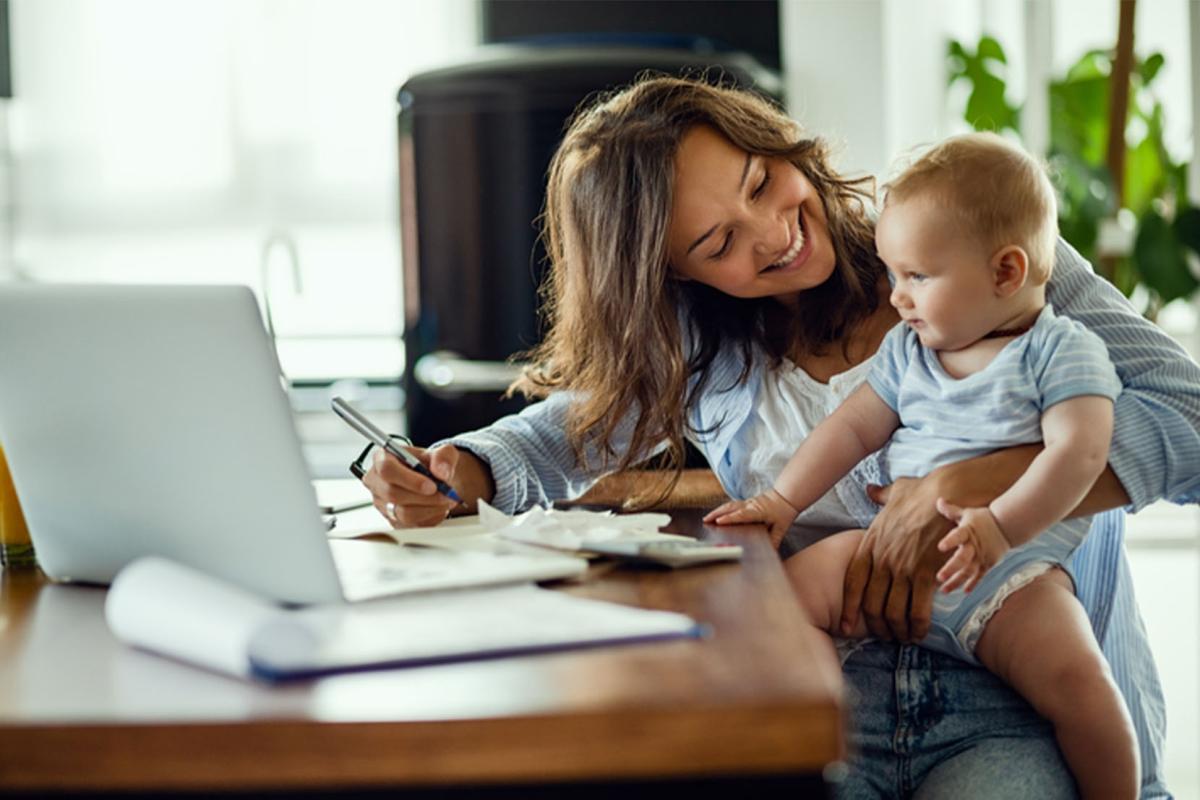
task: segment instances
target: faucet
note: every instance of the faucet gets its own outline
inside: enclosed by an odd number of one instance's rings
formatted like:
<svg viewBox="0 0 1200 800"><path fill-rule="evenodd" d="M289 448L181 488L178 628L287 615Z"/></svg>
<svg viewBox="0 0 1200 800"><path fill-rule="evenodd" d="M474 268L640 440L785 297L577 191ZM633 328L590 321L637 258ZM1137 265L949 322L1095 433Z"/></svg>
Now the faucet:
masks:
<svg viewBox="0 0 1200 800"><path fill-rule="evenodd" d="M291 234L282 230L274 230L268 234L262 245L260 257L260 281L263 288L263 293L266 325L272 348L275 352L281 378L286 389L289 382L280 362L276 341L277 337L273 317L271 301L271 254L277 246L283 249L290 264L294 292L300 296L303 292L302 275L300 266L298 248Z"/></svg>

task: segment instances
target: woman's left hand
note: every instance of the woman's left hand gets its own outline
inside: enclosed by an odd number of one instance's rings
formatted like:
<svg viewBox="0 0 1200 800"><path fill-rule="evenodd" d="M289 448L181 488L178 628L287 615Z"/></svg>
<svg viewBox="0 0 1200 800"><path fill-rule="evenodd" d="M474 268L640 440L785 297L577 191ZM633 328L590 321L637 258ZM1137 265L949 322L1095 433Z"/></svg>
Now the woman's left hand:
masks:
<svg viewBox="0 0 1200 800"><path fill-rule="evenodd" d="M873 487L868 491L873 500L883 506L867 530L845 574L841 626L844 636L855 628L860 610L872 635L885 640L918 641L928 633L936 584L935 574L948 556L936 547L954 525L935 509L939 495L934 473L921 479L903 478L886 487Z"/></svg>
<svg viewBox="0 0 1200 800"><path fill-rule="evenodd" d="M911 642L924 638L929 631L937 572L949 556L936 548L938 543L954 525L935 508L939 497L961 506L985 506L1014 483L1041 449L1040 444L1013 447L939 468L920 479L903 478L886 487L867 490L873 500L883 506L869 527L845 575L841 627L843 633L853 629L861 612L873 637Z"/></svg>

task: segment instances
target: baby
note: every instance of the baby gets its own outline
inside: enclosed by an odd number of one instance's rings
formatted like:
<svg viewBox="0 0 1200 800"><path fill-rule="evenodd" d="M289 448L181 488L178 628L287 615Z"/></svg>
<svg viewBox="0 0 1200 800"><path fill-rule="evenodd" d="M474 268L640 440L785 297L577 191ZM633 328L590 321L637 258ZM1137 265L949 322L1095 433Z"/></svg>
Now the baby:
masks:
<svg viewBox="0 0 1200 800"><path fill-rule="evenodd" d="M824 495L862 459L880 448L885 480L924 475L939 466L1014 445L1043 441L1044 448L1016 483L985 507L961 508L939 499L937 511L956 524L937 547L952 554L937 574L942 590L935 599L931 632L922 645L980 663L1007 682L1053 724L1058 742L1084 797L1136 797L1139 785L1139 764L1133 725L1063 564L1088 532L1088 518L1066 519L1105 469L1113 422L1113 402L1121 387L1102 340L1072 320L1057 316L1044 299L1057 239L1055 199L1045 172L1026 154L993 134L971 134L947 140L924 155L888 186L875 243L894 283L890 300L903 319L882 343L867 380L807 438L786 465L770 492L715 508L705 519L720 524L765 522L777 543L798 514ZM814 624L832 634L841 616L842 578L864 532L855 529L830 536L787 560L787 569L801 603ZM860 619L855 636L868 635Z"/></svg>

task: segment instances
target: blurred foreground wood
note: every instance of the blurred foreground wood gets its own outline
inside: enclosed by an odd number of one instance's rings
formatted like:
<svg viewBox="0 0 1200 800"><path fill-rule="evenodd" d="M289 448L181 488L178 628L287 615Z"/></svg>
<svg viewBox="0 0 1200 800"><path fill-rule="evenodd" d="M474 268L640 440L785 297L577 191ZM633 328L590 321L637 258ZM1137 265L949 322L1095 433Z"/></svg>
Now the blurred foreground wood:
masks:
<svg viewBox="0 0 1200 800"><path fill-rule="evenodd" d="M657 493L669 478L669 473L650 470L631 470L606 476L577 501L581 503L612 506L623 506L629 498L648 493L652 496ZM665 500L652 506L659 509L705 509L714 507L729 498L710 469L689 469L683 471L679 481Z"/></svg>
<svg viewBox="0 0 1200 800"><path fill-rule="evenodd" d="M659 798L826 797L821 771L844 756L842 678L834 653L816 630L804 624L778 556L762 526L706 527L698 510L677 510L667 530L713 543L742 545L742 561L671 570L645 569L613 562L597 562L582 580L562 584L558 591L598 600L686 614L705 627L706 636L684 639L343 674L273 686L237 680L122 645L110 632L104 617L105 588L51 583L36 570L0 570L0 796L115 797L149 798L173 791L186 798L267 796L376 799L391 795L417 800Z"/></svg>

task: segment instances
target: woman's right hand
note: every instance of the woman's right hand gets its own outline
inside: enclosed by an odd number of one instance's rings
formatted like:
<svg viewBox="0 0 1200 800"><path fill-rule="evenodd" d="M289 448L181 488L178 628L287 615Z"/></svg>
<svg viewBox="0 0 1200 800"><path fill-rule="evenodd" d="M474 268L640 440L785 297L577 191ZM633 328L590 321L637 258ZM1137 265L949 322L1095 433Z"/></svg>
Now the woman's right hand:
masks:
<svg viewBox="0 0 1200 800"><path fill-rule="evenodd" d="M459 504L437 491L434 482L407 467L395 457L377 448L370 469L364 474L362 482L372 494L374 505L393 527L423 527L436 525L446 519ZM434 475L452 486L464 501L463 505L473 507L479 498L490 499L494 491L489 470L484 463L470 453L449 445L444 445L433 450L411 447L405 448L427 466Z"/></svg>

